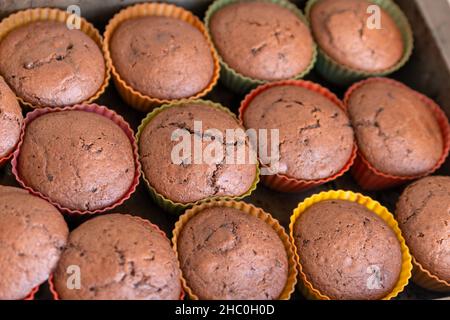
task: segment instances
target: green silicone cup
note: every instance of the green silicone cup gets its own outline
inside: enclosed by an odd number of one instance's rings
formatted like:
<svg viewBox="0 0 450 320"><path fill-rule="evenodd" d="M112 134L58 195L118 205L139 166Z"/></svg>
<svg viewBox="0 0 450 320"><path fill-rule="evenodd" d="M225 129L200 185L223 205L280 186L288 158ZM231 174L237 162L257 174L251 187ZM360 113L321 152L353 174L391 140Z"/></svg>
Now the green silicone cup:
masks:
<svg viewBox="0 0 450 320"><path fill-rule="evenodd" d="M404 52L402 58L391 68L378 72L368 72L351 68L337 62L328 55L318 46L318 54L317 61L315 68L320 75L332 83L343 86L347 86L357 81L371 77L381 77L389 75L404 66L409 59L412 53L414 45L414 41L411 27L406 17L399 7L391 0L368 0L372 3L378 5L391 16L401 32L404 44ZM308 22L310 19L310 14L313 7L319 0L309 0L306 5L305 11Z"/></svg>
<svg viewBox="0 0 450 320"><path fill-rule="evenodd" d="M260 179L259 177L260 173L258 164L256 164L256 175L255 180L247 192L241 195L233 197L225 196L219 196L209 197L195 202L187 203L181 203L175 202L165 197L161 194L157 192L155 188L150 184L145 175L141 165L141 171L143 179L153 201L165 211L178 215L195 205L216 200L240 200L250 195L255 190ZM235 114L233 113L227 108L217 103L210 101L198 99L199 100L192 100L184 99L174 103L162 105L161 107L156 108L144 118L138 128L136 135L136 140L139 149L139 140L142 132L148 123L157 115L161 112L169 108L176 107L187 103L196 104L204 104L216 108L229 114L239 122Z"/></svg>
<svg viewBox="0 0 450 320"><path fill-rule="evenodd" d="M220 81L226 86L234 92L240 94L244 94L260 85L267 83L268 81L251 78L243 75L232 69L221 57L216 47L216 49L219 55L219 59L221 68L220 77ZM204 23L210 37L212 40L210 29L209 31L209 26L211 18L218 10L228 5L242 1L243 0L215 0L209 7L205 15ZM258 0L261 1L277 4L288 9L295 14L309 27L308 21L301 11L292 3L286 0ZM317 46L313 40L313 54L310 63L306 69L292 79L301 79L307 75L313 68L316 62L317 56Z"/></svg>

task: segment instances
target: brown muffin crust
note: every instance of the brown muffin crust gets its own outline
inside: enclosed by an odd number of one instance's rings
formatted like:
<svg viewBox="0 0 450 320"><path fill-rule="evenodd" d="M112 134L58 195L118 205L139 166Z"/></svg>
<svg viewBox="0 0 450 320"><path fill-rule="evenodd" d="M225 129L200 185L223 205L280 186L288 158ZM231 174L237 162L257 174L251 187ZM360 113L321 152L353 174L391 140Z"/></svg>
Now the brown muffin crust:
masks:
<svg viewBox="0 0 450 320"><path fill-rule="evenodd" d="M445 281L450 282L450 177L436 176L432 176L420 180L413 183L406 188L401 196L397 205L396 213L399 224L408 246L412 254L419 263L432 274Z"/></svg>
<svg viewBox="0 0 450 320"><path fill-rule="evenodd" d="M15 96L2 77L0 77L0 158L8 155L16 145L19 140L23 118L21 109L19 104L17 101Z"/></svg>
<svg viewBox="0 0 450 320"><path fill-rule="evenodd" d="M234 164L226 163L226 146L234 142L227 140L225 133L227 129L237 129L241 127L234 117L222 110L202 103L186 103L163 110L150 121L143 130L139 140L139 148L140 158L144 174L149 183L158 193L175 202L186 203L193 202L213 196L238 196L247 192L255 181L257 164L246 160L246 164L238 164L236 160L237 151L245 144L245 155L249 154L249 145L248 140L239 138L234 149ZM201 132L194 131L194 121L202 121L202 130L204 134L209 129L218 129L223 135L225 141L220 141L223 146L223 157L217 160L217 164L203 161L197 165L194 161L194 153L182 163L176 165L172 160L172 150L182 141L178 140L171 141L172 133L177 129L184 129L190 132L192 149ZM206 148L211 142L203 140L201 152L204 154Z"/></svg>
<svg viewBox="0 0 450 320"><path fill-rule="evenodd" d="M27 126L21 151L18 161L18 171L25 184L66 208L77 210L94 210L104 208L115 203L128 191L132 183L135 171L135 167L132 146L124 131L110 119L92 112L72 110L48 113L40 116L34 120Z"/></svg>
<svg viewBox="0 0 450 320"><path fill-rule="evenodd" d="M126 20L120 24L112 36L110 46L112 60L120 76L134 89L151 97L163 99L172 99L187 98L201 92L210 83L214 70L214 63L210 47L206 39L198 29L186 22L179 19L167 17L150 16Z"/></svg>
<svg viewBox="0 0 450 320"><path fill-rule="evenodd" d="M60 257L61 252L66 244L69 230L61 214L49 203L37 197L28 194L25 190L12 187L0 186L0 300L23 299L36 287L45 281L53 271Z"/></svg>
<svg viewBox="0 0 450 320"><path fill-rule="evenodd" d="M262 220L234 208L220 207L213 207L201 211L188 221L181 231L178 241L178 254L184 278L187 280L188 285L200 299L230 299L245 300L262 299L266 300L277 299L285 287L288 273L288 266L287 255L283 243L274 230Z"/></svg>
<svg viewBox="0 0 450 320"><path fill-rule="evenodd" d="M212 16L209 27L214 44L224 61L233 69L245 76L262 80L277 80L291 78L304 71L310 63L313 55L313 41L309 29L301 19L288 9L277 4L259 1L250 1L230 4L220 9Z"/></svg>
<svg viewBox="0 0 450 320"><path fill-rule="evenodd" d="M368 25L372 14L367 12L367 8L374 3L364 0L320 0L312 7L310 16L312 32L321 49L334 60L349 67L369 72L383 71L392 67L402 58L404 50L402 35L394 20L380 6L380 29L374 28L370 29Z"/></svg>
<svg viewBox="0 0 450 320"><path fill-rule="evenodd" d="M0 43L0 72L17 95L26 101L36 105L53 107L71 105L87 100L95 94L102 85L105 75L105 63L101 50L91 38L79 30L69 30L64 23L49 21L37 21L17 28L10 32Z"/></svg>
<svg viewBox="0 0 450 320"><path fill-rule="evenodd" d="M298 179L312 180L330 177L339 171L349 160L354 144L354 135L348 118L343 110L325 97L318 93L301 87L290 85L271 87L258 95L251 101L244 114L244 124L246 128L265 129L279 129L279 136L280 168L287 176ZM271 150L270 143L266 150Z"/></svg>
<svg viewBox="0 0 450 320"><path fill-rule="evenodd" d="M388 174L402 176L411 176L423 174L435 166L443 152L443 137L438 123L430 107L416 97L413 91L405 87L401 87L388 82L380 81L373 81L365 84L352 93L348 103L348 109L353 127L354 127L360 151L364 154L369 163L382 172Z"/></svg>
<svg viewBox="0 0 450 320"><path fill-rule="evenodd" d="M313 205L300 215L294 226L294 238L303 271L314 288L333 299L348 299L355 300L380 299L391 292L398 280L401 270L402 258L400 244L394 233L383 220L363 206L352 202L340 200L326 200ZM370 279L377 276L369 270L372 266L379 269L379 287L369 286Z"/></svg>
<svg viewBox="0 0 450 320"><path fill-rule="evenodd" d="M87 221L70 233L67 249L63 253L55 273L54 282L56 290L62 299L73 300L178 300L181 293L180 272L175 255L167 239L157 230L152 226L129 215L117 214L107 214ZM68 277L66 270L71 265L76 265L80 267L81 285L80 289L68 289L66 284Z"/></svg>

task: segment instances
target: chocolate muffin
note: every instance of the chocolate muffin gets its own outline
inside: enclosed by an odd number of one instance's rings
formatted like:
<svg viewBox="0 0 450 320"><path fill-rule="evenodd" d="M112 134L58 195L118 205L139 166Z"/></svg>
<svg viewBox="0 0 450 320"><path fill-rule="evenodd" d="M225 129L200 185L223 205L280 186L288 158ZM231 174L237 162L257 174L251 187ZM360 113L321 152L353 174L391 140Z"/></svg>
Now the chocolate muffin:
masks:
<svg viewBox="0 0 450 320"><path fill-rule="evenodd" d="M44 200L29 194L24 190L12 187L0 186L0 300L6 300L23 299L37 286L46 281L55 268L63 249L66 244L69 231L63 218L56 208Z"/></svg>
<svg viewBox="0 0 450 320"><path fill-rule="evenodd" d="M428 271L439 278L450 283L450 220L449 216L450 200L450 177L436 176L421 179L408 186L404 191L399 200L396 212L398 222L410 250L415 259Z"/></svg>
<svg viewBox="0 0 450 320"><path fill-rule="evenodd" d="M112 36L110 43L111 57L114 65L123 80L134 89L145 95L155 98L164 99L178 99L193 96L207 87L212 78L214 70L214 62L211 49L206 38L197 28L188 23L176 18L157 16L149 16L129 19L121 23Z"/></svg>
<svg viewBox="0 0 450 320"><path fill-rule="evenodd" d="M28 124L18 160L18 172L25 184L65 208L76 210L91 210L102 209L115 203L130 189L135 173L135 168L132 144L123 130L110 119L92 112L72 110L68 111L51 112L40 116Z"/></svg>
<svg viewBox="0 0 450 320"><path fill-rule="evenodd" d="M224 62L230 67L242 75L256 79L269 81L292 78L306 70L310 64L314 53L314 44L308 26L293 12L281 5L262 1L242 1L227 5L216 12L211 18L209 28L213 41Z"/></svg>
<svg viewBox="0 0 450 320"><path fill-rule="evenodd" d="M351 68L369 72L378 72L386 70L396 65L403 56L404 46L401 32L392 17L380 7L380 26L371 27L372 13L367 13L368 7L375 4L370 1L364 0L319 0L312 8L310 14L311 28L316 41L323 52L337 62Z"/></svg>
<svg viewBox="0 0 450 320"><path fill-rule="evenodd" d="M287 255L283 243L274 230L268 224L254 216L233 208L221 207L217 206L203 210L187 221L180 233L177 246L179 258L183 275L192 291L201 299L269 300L278 298L286 285L288 273L288 266Z"/></svg>
<svg viewBox="0 0 450 320"><path fill-rule="evenodd" d="M443 137L438 123L430 107L417 97L411 89L397 84L391 81L381 79L366 83L354 91L348 101L348 111L350 115L351 121L356 133L359 149L371 165L383 173L398 176L413 176L423 174L432 169L440 158L443 152Z"/></svg>
<svg viewBox="0 0 450 320"><path fill-rule="evenodd" d="M18 103L14 94L5 82L1 76L0 78L0 158L6 156L11 153L19 140L23 121L22 112L19 103Z"/></svg>
<svg viewBox="0 0 450 320"><path fill-rule="evenodd" d="M245 136L238 136L232 141L226 138L226 130L243 129L232 115L216 107L198 101L180 104L164 109L159 113L145 126L139 139L139 150L141 163L145 177L149 183L158 193L175 202L182 203L194 202L215 196L239 196L247 192L255 182L257 171L257 163L246 158L245 164L239 164L237 156L242 149L245 155L250 155L250 146ZM208 150L213 143L219 143L218 149L222 150L222 154L212 154L211 159L204 158L205 154L210 155ZM219 131L223 136L220 141L210 141L208 134L211 129ZM180 131L188 137L173 139L173 135L176 130ZM189 151L182 151L179 147L186 143L190 144ZM196 127L195 122L201 122L201 127ZM181 159L174 159L173 154L177 155ZM198 142L200 148L193 150ZM230 161L226 158L229 152Z"/></svg>
<svg viewBox="0 0 450 320"><path fill-rule="evenodd" d="M17 95L27 102L39 106L53 107L71 105L87 100L95 94L101 86L105 77L105 63L101 50L91 38L80 30L70 30L64 23L51 21L37 21L17 28L10 32L0 43L0 72Z"/></svg>
<svg viewBox="0 0 450 320"><path fill-rule="evenodd" d="M354 300L381 299L391 292L397 283L401 271L402 257L400 244L394 233L384 221L375 214L360 204L341 200L327 200L315 204L300 215L294 226L294 238L303 272L313 287L332 299L347 299Z"/></svg>
<svg viewBox="0 0 450 320"><path fill-rule="evenodd" d="M347 116L341 108L319 93L302 87L291 85L279 85L264 90L253 99L248 106L243 116L245 128L264 129L279 129L279 150L280 156L279 165L280 173L296 179L314 180L330 177L339 171L348 161L351 155L354 143L354 135ZM267 150L271 150L269 137Z"/></svg>
<svg viewBox="0 0 450 320"><path fill-rule="evenodd" d="M55 288L60 298L68 300L176 300L180 298L181 293L180 272L177 260L168 240L154 227L144 221L128 215L118 214L109 214L94 218L84 223L70 233L68 244L66 249L63 253L54 275ZM68 288L67 283L69 275L66 269L72 265L78 266L81 278L80 288Z"/></svg>

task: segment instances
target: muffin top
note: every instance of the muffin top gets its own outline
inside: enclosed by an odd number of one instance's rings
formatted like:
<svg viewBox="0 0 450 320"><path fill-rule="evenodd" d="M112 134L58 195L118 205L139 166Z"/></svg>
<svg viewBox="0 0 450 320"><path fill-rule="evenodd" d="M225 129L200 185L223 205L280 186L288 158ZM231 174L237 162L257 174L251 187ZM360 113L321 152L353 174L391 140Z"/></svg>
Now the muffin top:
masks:
<svg viewBox="0 0 450 320"><path fill-rule="evenodd" d="M311 180L330 177L339 171L348 161L352 151L354 142L353 130L350 126L348 118L343 110L321 94L302 87L290 85L282 85L273 87L263 91L252 100L246 110L243 119L246 128L265 129L279 129L279 151L280 155L279 168L281 173L293 178ZM267 138L268 144L267 150L271 150L270 145L271 139Z"/></svg>
<svg viewBox="0 0 450 320"><path fill-rule="evenodd" d="M386 174L402 176L412 176L422 174L433 168L441 157L443 150L443 137L438 123L430 107L420 100L411 89L390 82L380 81L373 81L365 84L352 93L348 102L348 109L352 124L355 130L359 148L369 162L377 169Z"/></svg>
<svg viewBox="0 0 450 320"><path fill-rule="evenodd" d="M450 282L450 177L434 176L422 179L408 186L401 196L397 205L396 213L399 224L408 246L416 260L426 269L432 274L443 280Z"/></svg>
<svg viewBox="0 0 450 320"><path fill-rule="evenodd" d="M0 78L0 158L8 155L16 145L19 140L23 121L22 112L19 103L18 103L14 94L5 82L1 76Z"/></svg>
<svg viewBox="0 0 450 320"><path fill-rule="evenodd" d="M259 1L251 1L249 2L240 2L227 5L219 10L212 16L209 27L213 41L224 62L236 71L245 76L262 80L275 80L291 78L304 71L311 62L313 55L313 40L307 25L293 12L277 4Z"/></svg>
<svg viewBox="0 0 450 320"><path fill-rule="evenodd" d="M286 251L281 240L275 231L261 219L236 209L224 207L212 207L199 212L187 222L181 231L178 241L178 254L183 274L189 286L200 299L216 299L247 300L262 299L266 300L278 298L286 285L288 273L288 264Z"/></svg>
<svg viewBox="0 0 450 320"><path fill-rule="evenodd" d="M63 249L66 244L69 231L63 218L56 208L44 200L29 194L24 190L12 187L0 186L0 300L23 299L37 286L46 281L55 268Z"/></svg>
<svg viewBox="0 0 450 320"><path fill-rule="evenodd" d="M80 30L69 30L64 23L48 21L37 21L17 28L10 32L0 43L0 72L17 95L26 101L36 105L53 107L71 105L87 100L95 94L102 85L105 75L105 63L101 50L91 38Z"/></svg>
<svg viewBox="0 0 450 320"><path fill-rule="evenodd" d="M375 214L360 204L341 200L327 200L315 204L300 215L294 226L294 237L301 264L306 277L317 290L333 299L347 299L354 300L381 299L392 291L398 280L401 270L402 258L400 244L394 233L384 221Z"/></svg>
<svg viewBox="0 0 450 320"><path fill-rule="evenodd" d="M175 300L179 299L181 292L180 273L177 260L168 240L153 226L132 216L120 214L109 214L99 216L84 223L70 233L67 246L56 269L54 280L56 290L62 299L73 300L164 300L168 299ZM81 284L79 289L69 289L66 284L69 276L66 269L72 265L80 266Z"/></svg>
<svg viewBox="0 0 450 320"><path fill-rule="evenodd" d="M51 112L40 116L34 120L27 126L18 163L18 171L26 185L46 196L63 207L76 210L92 210L101 209L113 204L121 198L130 188L135 172L135 167L131 142L123 130L111 120L96 113L72 110L68 111Z"/></svg>
<svg viewBox="0 0 450 320"><path fill-rule="evenodd" d="M367 13L368 7L375 4L365 0L320 0L312 7L310 15L312 32L320 48L335 61L348 67L369 72L383 71L396 65L403 56L404 46L401 32L396 24L389 14L380 7L380 15L379 26L372 26L374 18L373 13Z"/></svg>
<svg viewBox="0 0 450 320"><path fill-rule="evenodd" d="M139 152L144 174L149 183L156 191L172 201L183 203L193 202L214 196L238 196L247 192L255 182L257 165L256 161L250 162L247 156L243 164L239 164L239 151L244 151L244 155L250 154L250 145L245 136L238 136L233 140L227 138L226 129L243 129L235 118L223 110L198 102L192 102L175 106L165 109L155 116L144 128L139 140ZM222 134L221 140L211 141L207 139L210 129L217 130ZM173 139L173 134L179 131L184 132L179 138ZM212 150L214 145L223 152L215 154ZM173 158L174 154L180 159ZM184 145L186 150L180 149Z"/></svg>
<svg viewBox="0 0 450 320"><path fill-rule="evenodd" d="M195 95L207 87L212 78L214 70L214 63L211 49L206 39L198 29L190 24L179 19L167 17L152 16L130 19L121 23L113 34L110 43L111 57L116 68L121 77L134 89L145 95L155 98L166 99L174 99L187 98Z"/></svg>

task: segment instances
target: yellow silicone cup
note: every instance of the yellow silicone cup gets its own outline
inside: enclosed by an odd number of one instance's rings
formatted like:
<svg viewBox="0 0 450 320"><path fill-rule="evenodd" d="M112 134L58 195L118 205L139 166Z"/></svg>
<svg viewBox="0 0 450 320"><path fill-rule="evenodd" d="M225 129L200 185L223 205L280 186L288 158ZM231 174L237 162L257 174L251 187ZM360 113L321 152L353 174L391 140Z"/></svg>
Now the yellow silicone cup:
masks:
<svg viewBox="0 0 450 320"><path fill-rule="evenodd" d="M28 9L12 14L0 22L0 41L11 31L17 28L32 22L41 21L53 21L66 23L72 14L62 10L50 8L36 8L34 9ZM75 104L90 104L99 98L105 91L109 83L110 77L110 68L106 60L105 52L103 49L103 40L98 30L93 25L80 16L80 30L92 39L97 45L102 52L103 57L105 61L105 74L103 82L101 86L93 96L84 101ZM21 97L17 97L21 104L33 109L37 108L48 107L46 106L36 105L24 100Z"/></svg>
<svg viewBox="0 0 450 320"><path fill-rule="evenodd" d="M189 11L171 4L159 3L144 3L131 6L122 10L111 19L106 27L104 34L104 49L107 62L111 69L115 86L121 96L126 103L138 110L144 112L149 112L154 108L165 104L169 104L183 99L160 99L146 95L134 89L121 78L113 63L110 52L109 43L114 32L121 23L129 19L147 16L161 16L179 19L190 24L200 31L207 41L210 48L214 63L214 70L213 75L207 87L195 95L185 99L198 99L210 92L217 83L220 73L220 68L218 56L207 32L202 22L193 14Z"/></svg>
<svg viewBox="0 0 450 320"><path fill-rule="evenodd" d="M147 179L141 165L141 171L143 179L153 201L164 210L174 214L180 214L187 209L204 202L221 199L228 200L240 200L250 195L255 190L260 179L259 176L260 171L258 163L256 163L256 174L254 182L248 191L242 195L233 197L219 196L209 197L195 202L187 203L180 203L172 201L156 191L156 190ZM187 103L207 105L218 109L225 112L233 117L238 124L239 122L236 115L227 108L217 103L210 101L198 99L197 100L183 99L185 100L180 100L171 104L167 104L155 109L144 118L138 128L136 139L139 149L139 140L142 132L148 123L157 115L161 112L169 108L180 106Z"/></svg>
<svg viewBox="0 0 450 320"><path fill-rule="evenodd" d="M323 294L313 286L304 273L300 262L299 253L294 241L294 227L295 223L301 214L305 212L308 208L319 202L327 200L342 200L359 203L381 218L392 230L395 234L401 246L402 260L402 265L399 278L393 290L381 300L389 300L395 297L404 290L411 277L412 265L412 258L407 247L397 222L392 214L383 206L378 202L370 198L359 193L355 193L351 191L335 190L325 192L322 192L305 199L303 202L299 203L298 207L294 210L290 220L289 228L290 240L294 248L299 276L299 288L304 296L308 299L323 300L331 300L331 298Z"/></svg>
<svg viewBox="0 0 450 320"><path fill-rule="evenodd" d="M297 282L297 273L294 249L284 229L277 220L263 210L252 205L241 201L229 201L222 200L218 201L214 201L197 205L188 210L182 215L176 223L173 232L172 243L178 260L178 252L177 247L178 239L183 228L190 219L200 212L207 208L216 207L225 207L237 209L241 211L256 217L262 220L272 227L272 228L278 235L282 241L285 248L288 260L288 276L285 287L277 300L289 300L292 294L295 290L295 286ZM199 300L199 298L188 285L186 280L182 275L181 279L183 287L190 300Z"/></svg>

